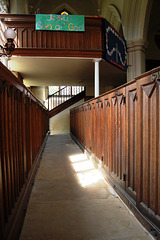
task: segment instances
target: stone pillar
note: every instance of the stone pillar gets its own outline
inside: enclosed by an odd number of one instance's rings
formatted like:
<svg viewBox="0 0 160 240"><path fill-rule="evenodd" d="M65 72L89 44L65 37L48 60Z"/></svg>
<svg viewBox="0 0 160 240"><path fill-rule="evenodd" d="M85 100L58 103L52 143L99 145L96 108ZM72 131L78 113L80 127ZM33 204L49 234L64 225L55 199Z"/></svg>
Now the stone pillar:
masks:
<svg viewBox="0 0 160 240"><path fill-rule="evenodd" d="M147 43L145 40L141 39L135 39L137 40L133 40L127 41L128 60L127 78L127 80L128 82L132 80L139 75L145 72L146 71L145 60L145 53L147 45Z"/></svg>
<svg viewBox="0 0 160 240"><path fill-rule="evenodd" d="M95 92L94 90L95 94L95 97L99 96L99 62L102 60L100 59L96 59L94 60L95 66L94 65L95 69L94 79L95 87Z"/></svg>

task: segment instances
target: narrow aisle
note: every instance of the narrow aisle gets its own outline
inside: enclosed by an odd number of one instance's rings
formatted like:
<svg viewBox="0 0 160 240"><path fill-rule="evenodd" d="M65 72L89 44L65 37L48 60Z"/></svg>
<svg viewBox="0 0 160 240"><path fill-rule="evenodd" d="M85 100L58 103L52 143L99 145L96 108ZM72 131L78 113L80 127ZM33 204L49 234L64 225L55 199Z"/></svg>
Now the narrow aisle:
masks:
<svg viewBox="0 0 160 240"><path fill-rule="evenodd" d="M129 211L125 207L116 195L110 191L106 184L99 174L98 170L94 168L93 164L89 161L74 142L69 135L55 135L53 136L49 136L38 172L36 178L31 195L24 223L21 234L20 240L149 240L151 238L139 224Z"/></svg>

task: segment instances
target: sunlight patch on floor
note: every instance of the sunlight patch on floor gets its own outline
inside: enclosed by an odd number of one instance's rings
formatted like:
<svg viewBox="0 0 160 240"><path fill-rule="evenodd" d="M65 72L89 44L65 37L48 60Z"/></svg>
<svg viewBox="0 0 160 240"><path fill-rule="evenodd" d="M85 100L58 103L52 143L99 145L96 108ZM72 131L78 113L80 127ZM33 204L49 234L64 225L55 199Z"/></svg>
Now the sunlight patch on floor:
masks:
<svg viewBox="0 0 160 240"><path fill-rule="evenodd" d="M90 160L86 160L81 162L76 163L72 163L73 167L76 172L84 172L94 169L94 165L93 164Z"/></svg>
<svg viewBox="0 0 160 240"><path fill-rule="evenodd" d="M94 169L95 170L91 170L87 172L77 173L77 176L82 187L85 187L97 184L102 179L98 171Z"/></svg>
<svg viewBox="0 0 160 240"><path fill-rule="evenodd" d="M77 174L77 176L78 180L82 187L88 187L92 185L96 184L103 179L102 178L102 177L97 169L95 169L94 164L89 160L85 154L77 154L79 155L74 155L70 156L70 160L74 169Z"/></svg>
<svg viewBox="0 0 160 240"><path fill-rule="evenodd" d="M81 161L86 160L87 160L87 158L85 154L78 154L70 156L70 160L72 163Z"/></svg>

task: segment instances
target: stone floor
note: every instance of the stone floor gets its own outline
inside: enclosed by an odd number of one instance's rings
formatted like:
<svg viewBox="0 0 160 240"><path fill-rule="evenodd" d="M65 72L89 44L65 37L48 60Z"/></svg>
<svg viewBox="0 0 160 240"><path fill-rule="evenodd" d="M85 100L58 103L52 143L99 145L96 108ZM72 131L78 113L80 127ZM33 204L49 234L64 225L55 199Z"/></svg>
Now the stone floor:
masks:
<svg viewBox="0 0 160 240"><path fill-rule="evenodd" d="M152 239L137 221L133 215L128 210L110 187L102 178L98 171L69 136L70 135L59 135L49 136L46 146L31 195L25 219L20 238L20 240L143 240L147 240Z"/></svg>

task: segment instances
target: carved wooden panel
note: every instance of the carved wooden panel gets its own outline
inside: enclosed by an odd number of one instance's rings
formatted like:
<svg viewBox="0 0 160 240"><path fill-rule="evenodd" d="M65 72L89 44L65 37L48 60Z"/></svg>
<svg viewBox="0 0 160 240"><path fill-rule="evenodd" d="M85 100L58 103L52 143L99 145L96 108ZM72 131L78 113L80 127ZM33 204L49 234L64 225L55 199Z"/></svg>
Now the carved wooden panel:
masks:
<svg viewBox="0 0 160 240"><path fill-rule="evenodd" d="M98 158L103 161L104 155L104 149L103 151L104 147L104 120L103 109L104 111L103 104L103 99L101 98L102 99L97 99L95 105L95 112L96 116L95 121L96 121L95 126L95 132L94 132L96 140L95 145L95 153Z"/></svg>
<svg viewBox="0 0 160 240"><path fill-rule="evenodd" d="M159 88L159 84L155 82L151 82L143 79L137 83L139 84L140 104L139 116L141 119L141 125L139 126L141 135L139 135L140 139L139 138L139 143L141 147L141 153L140 159L137 160L141 162L141 167L139 170L140 177L139 175L140 180L139 184L141 185L141 190L139 194L139 201L142 201L146 206L150 208L157 214L160 210L158 204L159 200L159 191L160 185L157 180L159 176L159 118L159 106L160 102L159 93L160 89Z"/></svg>
<svg viewBox="0 0 160 240"><path fill-rule="evenodd" d="M16 231L16 229L11 227L14 225L18 215L20 222L24 209L23 203L25 204L26 204L26 194L29 194L28 189L25 190L29 180L28 176L32 173L33 163L37 158L38 153L48 129L48 112L44 110L41 104L21 82L2 64L0 62L0 117L0 150L1 148L0 158L0 233L1 239L8 239L8 234L12 231ZM39 110L40 114L38 121L35 117ZM36 110L36 103L40 107ZM14 233L12 232L13 239L15 239ZM24 202L22 203L22 197Z"/></svg>
<svg viewBox="0 0 160 240"><path fill-rule="evenodd" d="M110 176L108 177L113 180L123 188L136 202L136 207L159 227L160 223L159 216L160 218L160 73L158 68L149 73L147 73L124 86L103 95L87 103L91 105L91 113L87 118L81 117L83 123L80 124L83 130L87 120L90 126L92 126L88 133L91 138L92 147L91 151L102 161L104 167ZM75 123L75 128L81 127ZM86 114L83 110L82 115ZM92 120L88 121L89 116ZM87 134L83 137L88 138ZM86 141L83 138L83 143ZM81 107L85 105L84 103Z"/></svg>
<svg viewBox="0 0 160 240"><path fill-rule="evenodd" d="M105 123L104 121L105 127L105 134L104 151L104 164L105 170L106 168L108 172L110 171L111 159L111 97L108 93L107 97L108 98L104 97L104 119Z"/></svg>
<svg viewBox="0 0 160 240"><path fill-rule="evenodd" d="M125 183L123 181L123 174L125 174L125 106L124 102L125 92L125 88L121 89L119 89L118 92L113 93L111 96L111 163L110 170L113 175L122 186L125 186Z"/></svg>
<svg viewBox="0 0 160 240"><path fill-rule="evenodd" d="M136 184L137 186L136 177L136 162L137 142L137 96L136 83L135 83L130 86L126 87L126 190L130 193L135 200L136 196Z"/></svg>
<svg viewBox="0 0 160 240"><path fill-rule="evenodd" d="M91 121L92 119L91 124L92 128L91 133L92 131L91 147L91 150L94 154L95 152L95 146L96 148L95 142L96 144L95 138L96 134L95 136L96 132L95 128L96 130L96 124L95 126L96 122L95 120L96 118L96 109L95 107L96 103L97 102L93 101L91 103Z"/></svg>
<svg viewBox="0 0 160 240"><path fill-rule="evenodd" d="M86 117L86 138L87 140L86 145L89 150L91 146L92 132L92 118L91 105L89 104L87 104Z"/></svg>

